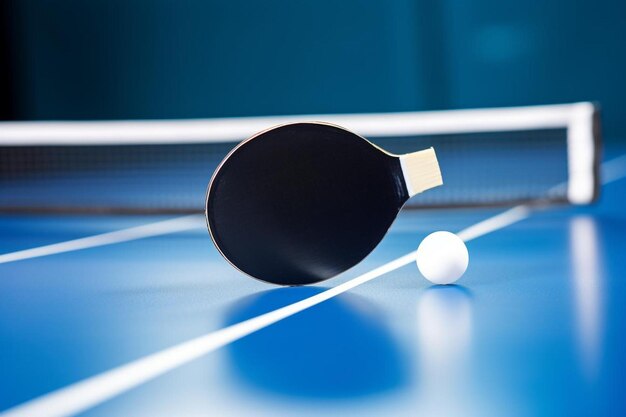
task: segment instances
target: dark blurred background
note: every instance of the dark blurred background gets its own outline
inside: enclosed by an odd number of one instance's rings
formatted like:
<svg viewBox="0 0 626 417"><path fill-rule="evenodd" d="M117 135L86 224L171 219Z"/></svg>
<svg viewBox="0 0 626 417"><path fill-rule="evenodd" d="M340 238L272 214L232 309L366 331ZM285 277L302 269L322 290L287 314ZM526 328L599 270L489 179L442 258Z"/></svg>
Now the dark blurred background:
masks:
<svg viewBox="0 0 626 417"><path fill-rule="evenodd" d="M550 1L454 0L365 0L265 1L223 0L5 0L2 4L0 67L1 87L0 117L5 120L183 118L312 113L379 112L544 104L588 100L600 101L604 112L604 130L608 137L626 137L626 121L623 116L626 88L626 1L618 0Z"/></svg>

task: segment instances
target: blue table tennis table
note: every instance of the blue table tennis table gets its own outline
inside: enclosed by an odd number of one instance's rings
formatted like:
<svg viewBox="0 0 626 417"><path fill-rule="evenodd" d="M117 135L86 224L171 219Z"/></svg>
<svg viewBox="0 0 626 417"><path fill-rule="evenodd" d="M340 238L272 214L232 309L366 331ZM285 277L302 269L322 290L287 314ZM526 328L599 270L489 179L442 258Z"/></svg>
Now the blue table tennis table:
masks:
<svg viewBox="0 0 626 417"><path fill-rule="evenodd" d="M312 287L279 288L248 278L230 266L212 245L202 215L178 216L1 215L0 225L0 416L84 415L89 416L349 416L461 416L624 415L626 411L625 387L626 297L626 159L623 148L610 147L605 154L605 183L599 203L582 207L444 210L405 210L379 247L358 266L331 280ZM433 230L465 231L471 266L456 286L433 286L421 277L414 263L402 258L416 249L420 240ZM318 300L274 319L263 314L306 300Z"/></svg>

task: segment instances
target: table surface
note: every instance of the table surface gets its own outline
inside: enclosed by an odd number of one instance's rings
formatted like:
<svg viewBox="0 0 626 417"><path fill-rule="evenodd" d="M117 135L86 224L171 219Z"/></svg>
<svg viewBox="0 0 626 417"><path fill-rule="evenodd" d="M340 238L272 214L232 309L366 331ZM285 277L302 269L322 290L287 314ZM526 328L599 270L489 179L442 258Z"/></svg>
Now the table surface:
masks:
<svg viewBox="0 0 626 417"><path fill-rule="evenodd" d="M433 286L423 279L412 262L244 337L195 355L178 350L172 355L181 360L165 372L122 387L133 378L127 365L261 314L319 294L413 251L424 236L435 230L459 231L499 214L504 210L403 211L380 246L358 266L331 280L312 287L279 288L248 278L231 267L212 245L201 216L173 220L184 225L176 232L161 231L144 238L116 238L62 248L45 246L145 225L150 230L168 217L118 216L0 216L0 253L22 253L24 260L0 255L0 410L22 412L26 415L155 416L398 415L479 416L624 415L626 316L624 271L626 267L626 180L622 179L626 158L611 167L621 173L604 186L600 202L590 207L558 207L537 211L469 241L470 265L466 275L454 286ZM82 380L98 383L98 376L113 369L121 370L113 382L115 393L95 400L80 386ZM63 405L79 404L72 410L51 401L61 391ZM43 252L18 252L43 246Z"/></svg>

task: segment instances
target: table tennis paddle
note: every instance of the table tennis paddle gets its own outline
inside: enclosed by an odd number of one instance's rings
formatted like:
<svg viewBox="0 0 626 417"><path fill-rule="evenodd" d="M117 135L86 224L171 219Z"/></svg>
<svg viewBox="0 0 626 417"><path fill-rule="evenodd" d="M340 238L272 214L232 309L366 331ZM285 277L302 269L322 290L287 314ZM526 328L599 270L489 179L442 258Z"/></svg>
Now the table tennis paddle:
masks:
<svg viewBox="0 0 626 417"><path fill-rule="evenodd" d="M372 251L383 238L405 202L414 195L443 183L434 149L430 149L399 156L388 153L360 136L338 126L319 122L307 122L282 125L261 132L240 144L229 153L215 171L207 190L206 215L209 231L218 250L234 267L255 278L280 285L300 285L314 283L334 276L354 266Z"/></svg>

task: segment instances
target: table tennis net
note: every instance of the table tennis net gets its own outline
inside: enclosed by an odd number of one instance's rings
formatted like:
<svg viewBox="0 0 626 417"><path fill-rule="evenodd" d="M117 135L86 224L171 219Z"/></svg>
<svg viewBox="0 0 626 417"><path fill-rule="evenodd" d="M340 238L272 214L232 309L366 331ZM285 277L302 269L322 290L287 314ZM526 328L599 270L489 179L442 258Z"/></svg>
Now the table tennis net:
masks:
<svg viewBox="0 0 626 417"><path fill-rule="evenodd" d="M520 203L590 203L596 198L598 190L597 168L600 138L595 107L588 103L518 108L415 113L271 117L173 121L109 122L0 122L0 212L175 213L203 212L207 185L214 171L228 152L242 140L259 131L284 122L320 120L338 124L364 136L387 151L398 154L435 147L445 185L413 197L406 205L413 208L499 206Z"/></svg>

